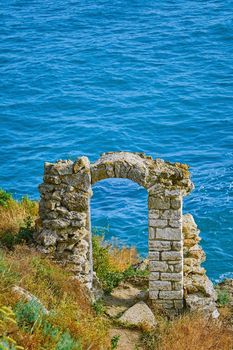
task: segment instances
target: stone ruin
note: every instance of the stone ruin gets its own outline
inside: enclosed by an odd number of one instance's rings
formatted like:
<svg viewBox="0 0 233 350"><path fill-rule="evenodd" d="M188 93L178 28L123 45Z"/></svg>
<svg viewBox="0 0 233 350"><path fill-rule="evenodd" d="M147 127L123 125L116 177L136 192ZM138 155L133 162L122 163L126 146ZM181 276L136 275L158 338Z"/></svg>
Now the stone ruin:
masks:
<svg viewBox="0 0 233 350"><path fill-rule="evenodd" d="M204 254L197 244L199 240L195 224L189 216L182 216L182 199L192 190L193 186L189 176L188 166L184 164L166 162L160 159L155 159L142 153L118 152L111 152L103 154L93 165L87 157L80 157L76 161L66 160L60 160L55 163L45 163L44 170L44 182L39 187L41 197L39 209L40 217L37 226L36 240L46 253L69 268L81 282L91 289L93 284L92 244L91 237L90 200L92 193L92 185L101 180L109 178L127 178L137 183L146 189L148 193L148 245L149 271L149 298L154 302L167 310L181 310L184 305L184 296L192 308L202 307L208 298L207 304L215 305L212 291L206 293L206 289L212 289L211 284L200 265ZM193 227L190 232L190 222ZM190 295L189 300L186 295Z"/></svg>

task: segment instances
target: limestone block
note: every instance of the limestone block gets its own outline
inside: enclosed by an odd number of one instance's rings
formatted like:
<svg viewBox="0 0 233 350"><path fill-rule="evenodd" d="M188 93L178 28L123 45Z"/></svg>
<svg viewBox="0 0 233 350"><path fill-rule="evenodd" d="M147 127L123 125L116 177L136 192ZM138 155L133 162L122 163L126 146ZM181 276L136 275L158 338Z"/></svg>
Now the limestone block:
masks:
<svg viewBox="0 0 233 350"><path fill-rule="evenodd" d="M179 309L179 310L183 308L183 304L184 304L183 300L174 300L174 305L175 309Z"/></svg>
<svg viewBox="0 0 233 350"><path fill-rule="evenodd" d="M156 240L154 241L149 241L149 247L150 251L152 249L158 251L172 250L171 249L171 243L167 241L162 241Z"/></svg>
<svg viewBox="0 0 233 350"><path fill-rule="evenodd" d="M53 192L55 187L51 184L47 184L43 183L42 185L41 183L38 187L40 193L42 194L46 194L52 192Z"/></svg>
<svg viewBox="0 0 233 350"><path fill-rule="evenodd" d="M73 193L68 193L63 197L61 202L63 206L65 206L68 210L75 211L79 211L81 212L86 211L87 213L89 206L89 197L87 194L78 192L76 193L75 193L71 192Z"/></svg>
<svg viewBox="0 0 233 350"><path fill-rule="evenodd" d="M149 298L153 300L154 298L155 300L158 299L159 291L149 290Z"/></svg>
<svg viewBox="0 0 233 350"><path fill-rule="evenodd" d="M122 161L117 161L115 164L114 170L114 174L115 176L113 177L122 178L127 178L127 175L129 171L130 169L131 171L131 167L126 162Z"/></svg>
<svg viewBox="0 0 233 350"><path fill-rule="evenodd" d="M172 219L167 221L169 222L168 223L170 227L175 227L173 228L181 227L182 223L181 219L174 220Z"/></svg>
<svg viewBox="0 0 233 350"><path fill-rule="evenodd" d="M174 209L179 209L182 205L182 201L181 197L174 197L176 198L171 198L171 208Z"/></svg>
<svg viewBox="0 0 233 350"><path fill-rule="evenodd" d="M182 253L177 251L169 251L167 252L163 252L161 253L161 257L163 261L166 260L173 260L178 261L182 260Z"/></svg>
<svg viewBox="0 0 233 350"><path fill-rule="evenodd" d="M176 272L182 272L183 266L183 264L181 263L177 263L179 264L175 264L174 267L174 272L178 273Z"/></svg>
<svg viewBox="0 0 233 350"><path fill-rule="evenodd" d="M38 241L44 245L45 247L54 246L55 246L58 238L58 235L53 231L44 229L40 234L36 237Z"/></svg>
<svg viewBox="0 0 233 350"><path fill-rule="evenodd" d="M46 175L47 174L51 174L53 169L54 164L49 162L45 162L44 165L44 174Z"/></svg>
<svg viewBox="0 0 233 350"><path fill-rule="evenodd" d="M150 271L159 272L163 272L167 271L168 267L168 266L166 262L156 261L150 261L149 263L149 267Z"/></svg>
<svg viewBox="0 0 233 350"><path fill-rule="evenodd" d="M149 289L156 290L161 290L170 291L172 289L171 284L171 282L169 281L150 281L149 284Z"/></svg>
<svg viewBox="0 0 233 350"><path fill-rule="evenodd" d="M150 272L149 278L151 281L155 280L159 280L160 276L159 272L152 272L154 271Z"/></svg>
<svg viewBox="0 0 233 350"><path fill-rule="evenodd" d="M156 219L157 220L151 219L149 219L149 225L150 227L163 228L167 226L168 226L168 220Z"/></svg>
<svg viewBox="0 0 233 350"><path fill-rule="evenodd" d="M183 291L160 291L159 294L159 299L172 300L178 299L182 299L183 297Z"/></svg>
<svg viewBox="0 0 233 350"><path fill-rule="evenodd" d="M79 172L84 169L89 169L90 171L90 163L88 158L84 156L82 157L77 159L73 164L73 173L75 174Z"/></svg>
<svg viewBox="0 0 233 350"><path fill-rule="evenodd" d="M156 235L156 229L152 227L149 227L148 230L149 235L149 239L150 239L154 240Z"/></svg>
<svg viewBox="0 0 233 350"><path fill-rule="evenodd" d="M149 207L155 209L170 209L170 197L164 197L166 196L160 197L153 197L149 195Z"/></svg>
<svg viewBox="0 0 233 350"><path fill-rule="evenodd" d="M100 164L96 165L95 164L91 166L91 178L92 184L96 183L96 182L101 180L104 179L108 178L108 175L107 170L104 164Z"/></svg>
<svg viewBox="0 0 233 350"><path fill-rule="evenodd" d="M60 175L68 175L73 173L73 162L70 160L60 160L54 164L52 169L52 173Z"/></svg>
<svg viewBox="0 0 233 350"><path fill-rule="evenodd" d="M149 251L149 258L150 260L154 260L159 261L160 259L160 253L155 251L151 251L150 253Z"/></svg>
<svg viewBox="0 0 233 350"><path fill-rule="evenodd" d="M49 228L56 229L62 229L68 227L70 225L70 221L65 219L59 218L61 219L48 220L44 220L43 225L44 223L44 227L48 228L49 230Z"/></svg>
<svg viewBox="0 0 233 350"><path fill-rule="evenodd" d="M87 217L87 213L85 212L79 212L66 209L68 208L63 207L60 207L56 208L56 211L61 218L63 218L67 219L71 221L80 221L80 225L83 226L85 225Z"/></svg>
<svg viewBox="0 0 233 350"><path fill-rule="evenodd" d="M49 209L50 210L55 210L55 209L59 204L59 202L54 200L47 200L44 204L45 208Z"/></svg>
<svg viewBox="0 0 233 350"><path fill-rule="evenodd" d="M169 264L168 267L168 272L174 272L174 266Z"/></svg>
<svg viewBox="0 0 233 350"><path fill-rule="evenodd" d="M160 228L156 229L156 239L161 239L170 241L173 240L181 240L182 236L182 232L180 228L171 228L167 227L162 229Z"/></svg>
<svg viewBox="0 0 233 350"><path fill-rule="evenodd" d="M201 238L197 236L197 237L190 239L185 239L183 240L184 248L188 248L192 247L196 244L200 242Z"/></svg>
<svg viewBox="0 0 233 350"><path fill-rule="evenodd" d="M183 274L181 273L170 273L162 272L160 278L162 279L160 280L173 281L182 281L183 277Z"/></svg>
<svg viewBox="0 0 233 350"><path fill-rule="evenodd" d="M165 210L161 213L160 218L163 219L176 220L180 220L181 218L181 210L177 209L178 210L172 209L167 209L169 210Z"/></svg>
<svg viewBox="0 0 233 350"><path fill-rule="evenodd" d="M45 175L44 174L44 178L43 178L45 183L48 184L58 185L61 184L61 180L59 176Z"/></svg>
<svg viewBox="0 0 233 350"><path fill-rule="evenodd" d="M179 291L183 289L183 283L181 282L172 282L172 290L179 290Z"/></svg>
<svg viewBox="0 0 233 350"><path fill-rule="evenodd" d="M159 210L151 209L150 209L148 213L148 218L153 220L158 219L160 215L160 211Z"/></svg>
<svg viewBox="0 0 233 350"><path fill-rule="evenodd" d="M165 195L168 196L173 197L171 196L177 197L175 196L180 196L181 192L180 189L173 190L167 189L165 189Z"/></svg>
<svg viewBox="0 0 233 350"><path fill-rule="evenodd" d="M58 219L58 215L56 211L46 211L48 210L45 211L46 215L41 214L41 211L40 214L41 218L43 218L45 220L51 220Z"/></svg>
<svg viewBox="0 0 233 350"><path fill-rule="evenodd" d="M157 305L163 308L164 309L173 309L174 307L174 302L172 299L171 301L167 300L159 300L159 298L156 302L156 306Z"/></svg>
<svg viewBox="0 0 233 350"><path fill-rule="evenodd" d="M184 239L192 239L196 240L198 237L200 231L199 231L192 215L190 214L186 214L184 215L183 216L183 229Z"/></svg>
<svg viewBox="0 0 233 350"><path fill-rule="evenodd" d="M91 179L90 172L87 170L85 169L75 174L64 176L62 178L62 182L72 187L74 192L75 189L79 189L83 191L88 191L89 187L90 188L91 183Z"/></svg>
<svg viewBox="0 0 233 350"><path fill-rule="evenodd" d="M192 248L191 246L188 252L188 255L193 258L197 260L201 263L205 261L206 257L205 253L201 247L199 246L201 245L195 244Z"/></svg>
<svg viewBox="0 0 233 350"><path fill-rule="evenodd" d="M177 241L173 241L172 244L172 250L177 251L181 251L183 247L182 242Z"/></svg>

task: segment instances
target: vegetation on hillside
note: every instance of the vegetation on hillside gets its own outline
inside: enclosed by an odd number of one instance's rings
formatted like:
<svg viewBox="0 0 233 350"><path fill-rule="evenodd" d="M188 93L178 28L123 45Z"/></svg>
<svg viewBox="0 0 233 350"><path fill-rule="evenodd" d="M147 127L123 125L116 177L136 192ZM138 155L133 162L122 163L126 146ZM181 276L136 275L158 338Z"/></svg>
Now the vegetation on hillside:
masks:
<svg viewBox="0 0 233 350"><path fill-rule="evenodd" d="M63 268L45 257L33 248L32 239L35 220L38 214L38 204L24 197L21 201L15 201L10 194L0 189L0 350L110 350L116 349L120 337L114 336L111 340L108 333L112 323L104 314L104 306L101 301L91 304L87 291ZM186 314L172 321L165 320L161 315L157 315L158 325L156 329L152 330L142 327L142 348L148 350L208 350L233 350L232 311L228 306L229 296L226 291L219 291L219 303L223 311L220 321L206 320L202 315ZM138 276L144 278L148 275L148 271L141 271L131 267L138 262L138 255L134 248L114 248L103 240L103 236L93 236L93 247L94 269L104 290L108 293L122 281L132 276ZM14 288L16 286L21 287L35 297L30 300L17 293Z"/></svg>
<svg viewBox="0 0 233 350"><path fill-rule="evenodd" d="M94 270L101 283L102 287L105 292L110 293L113 288L117 287L119 283L129 277L138 276L148 276L148 271L141 271L136 269L131 266L135 264L139 261L139 258L137 252L135 248L127 248L123 247L122 249L112 247L111 244L105 244L103 236L94 236L92 240L93 246L93 254Z"/></svg>
<svg viewBox="0 0 233 350"><path fill-rule="evenodd" d="M194 313L196 314L185 314L178 318L170 322L162 320L159 321L158 327L155 331L145 332L142 336L142 341L147 350L214 350L233 350L233 333L231 328L225 326L223 322L205 318L202 314Z"/></svg>

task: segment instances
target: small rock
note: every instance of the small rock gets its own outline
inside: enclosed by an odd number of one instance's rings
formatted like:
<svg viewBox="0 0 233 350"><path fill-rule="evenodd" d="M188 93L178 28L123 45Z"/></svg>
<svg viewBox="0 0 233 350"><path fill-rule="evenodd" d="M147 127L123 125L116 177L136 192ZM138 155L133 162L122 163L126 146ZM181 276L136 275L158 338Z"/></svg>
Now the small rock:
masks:
<svg viewBox="0 0 233 350"><path fill-rule="evenodd" d="M126 282L122 282L121 284L112 291L110 295L106 295L104 298L106 304L112 306L110 305L124 306L129 307L133 305L138 301L145 300L147 297L148 292L147 291L143 291Z"/></svg>
<svg viewBox="0 0 233 350"><path fill-rule="evenodd" d="M151 310L147 305L147 304L142 301L141 301L131 307L126 311L124 313L119 319L122 322L129 323L127 324L138 326L145 324L148 326L152 327L156 326L157 322L156 323L155 317Z"/></svg>
<svg viewBox="0 0 233 350"><path fill-rule="evenodd" d="M198 311L202 312L204 316L209 317L217 318L219 315L218 310L217 310L215 301L210 297L205 297L202 295L195 294L191 294L186 297L186 305L189 309L191 311Z"/></svg>

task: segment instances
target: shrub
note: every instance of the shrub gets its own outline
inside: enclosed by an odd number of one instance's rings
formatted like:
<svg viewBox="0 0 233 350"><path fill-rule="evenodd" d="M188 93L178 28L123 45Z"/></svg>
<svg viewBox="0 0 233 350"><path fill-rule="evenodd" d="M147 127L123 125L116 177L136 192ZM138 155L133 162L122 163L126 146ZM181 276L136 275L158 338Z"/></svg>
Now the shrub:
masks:
<svg viewBox="0 0 233 350"><path fill-rule="evenodd" d="M30 231L33 229L35 220L38 215L38 203L34 201L29 200L27 197L23 197L21 201L14 200L10 194L4 191L0 190L0 207L0 244L5 246L10 245L11 247L12 241L14 244L14 238L10 237L15 235L19 233L20 229L30 229ZM21 231L20 235L23 233ZM5 245L2 243L6 243Z"/></svg>
<svg viewBox="0 0 233 350"><path fill-rule="evenodd" d="M103 302L100 298L99 300L96 300L92 305L92 306L95 311L97 315L102 315L105 311L105 307Z"/></svg>
<svg viewBox="0 0 233 350"><path fill-rule="evenodd" d="M120 339L120 335L116 335L112 337L111 342L111 350L113 350L117 349L118 344Z"/></svg>
<svg viewBox="0 0 233 350"><path fill-rule="evenodd" d="M0 188L0 206L7 208L9 204L9 201L13 199L11 194L7 192Z"/></svg>
<svg viewBox="0 0 233 350"><path fill-rule="evenodd" d="M122 272L116 271L110 263L110 256L109 252L110 246L104 246L103 243L103 237L101 236L94 236L92 241L93 257L93 266L97 276L99 279L105 292L111 292L112 289L118 285L121 280L122 280L123 276Z"/></svg>
<svg viewBox="0 0 233 350"><path fill-rule="evenodd" d="M138 276L143 276L148 275L148 271L142 271L135 269L129 264L128 255L127 256L127 264L120 264L113 259L113 253L116 254L116 250L112 248L111 244L105 244L103 236L93 236L92 240L93 254L94 270L101 283L103 288L106 293L110 293L113 288L117 287L120 282L129 277ZM128 250L125 247L124 250ZM124 266L124 269L121 267ZM118 255L120 251L119 249Z"/></svg>
<svg viewBox="0 0 233 350"><path fill-rule="evenodd" d="M55 350L82 350L82 346L80 342L73 339L69 333L70 332L66 332L61 335L61 336L58 343L57 344Z"/></svg>
<svg viewBox="0 0 233 350"><path fill-rule="evenodd" d="M0 238L0 242L2 246L7 248L11 250L15 247L15 245L27 243L27 244L32 242L34 230L32 221L31 217L27 217L24 221L22 227L20 227L18 233L14 234L11 233L13 232L5 232L1 234Z"/></svg>
<svg viewBox="0 0 233 350"><path fill-rule="evenodd" d="M42 323L43 318L44 314L44 310L41 305L36 302L35 300L31 300L31 301L25 303L21 301L18 302L15 307L15 312L16 318L18 325L26 331L32 333L34 329L36 326L40 326Z"/></svg>
<svg viewBox="0 0 233 350"><path fill-rule="evenodd" d="M219 306L224 306L228 304L230 299L230 298L229 294L227 290L218 290L218 297L217 301Z"/></svg>

